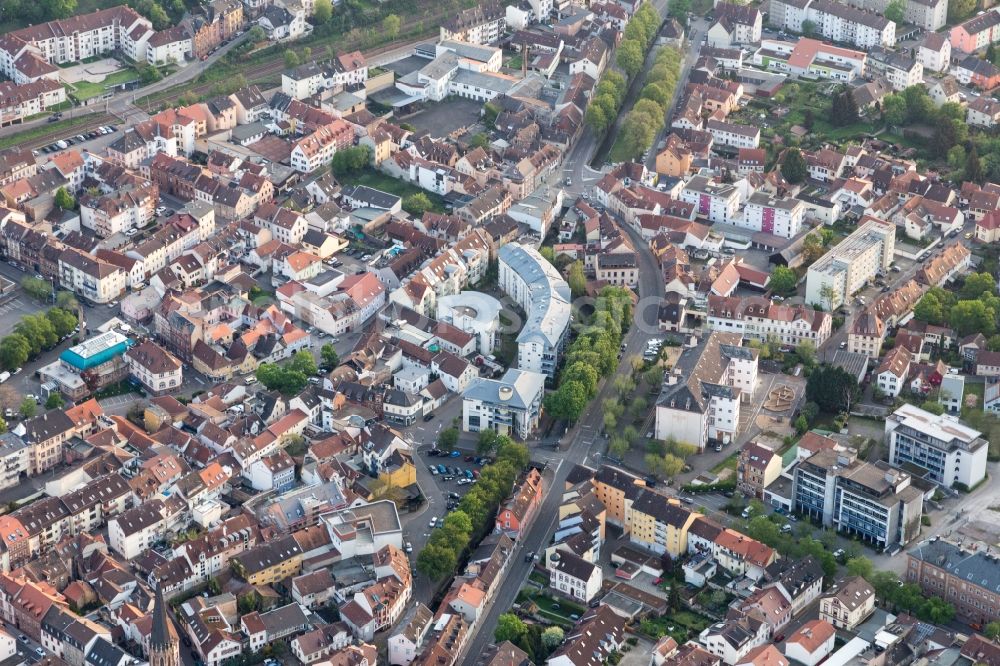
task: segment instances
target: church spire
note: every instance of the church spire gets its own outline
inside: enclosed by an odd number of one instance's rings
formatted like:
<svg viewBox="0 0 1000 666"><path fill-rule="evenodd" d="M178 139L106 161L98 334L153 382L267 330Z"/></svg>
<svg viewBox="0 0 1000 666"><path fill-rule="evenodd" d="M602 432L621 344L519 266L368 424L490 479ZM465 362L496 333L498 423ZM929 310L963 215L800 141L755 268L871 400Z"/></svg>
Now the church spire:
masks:
<svg viewBox="0 0 1000 666"><path fill-rule="evenodd" d="M152 624L149 645L149 656L150 666L180 666L179 643L176 631L168 619L161 585L158 580L155 589L155 593Z"/></svg>

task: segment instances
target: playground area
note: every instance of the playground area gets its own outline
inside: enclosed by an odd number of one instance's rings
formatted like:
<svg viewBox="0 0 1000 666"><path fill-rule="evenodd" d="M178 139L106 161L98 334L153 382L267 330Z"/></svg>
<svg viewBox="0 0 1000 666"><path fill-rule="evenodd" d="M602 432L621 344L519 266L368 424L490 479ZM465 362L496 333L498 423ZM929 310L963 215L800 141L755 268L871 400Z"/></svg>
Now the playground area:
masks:
<svg viewBox="0 0 1000 666"><path fill-rule="evenodd" d="M782 384L772 388L769 392L766 398L763 407L769 411L780 413L789 410L794 402L795 398L795 391L788 385Z"/></svg>

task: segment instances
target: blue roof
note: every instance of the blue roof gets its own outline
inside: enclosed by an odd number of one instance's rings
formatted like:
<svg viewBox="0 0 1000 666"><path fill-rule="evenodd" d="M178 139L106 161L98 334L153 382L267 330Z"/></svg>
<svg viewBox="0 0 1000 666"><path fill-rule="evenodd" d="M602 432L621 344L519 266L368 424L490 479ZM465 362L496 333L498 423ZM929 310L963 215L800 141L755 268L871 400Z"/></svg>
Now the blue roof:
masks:
<svg viewBox="0 0 1000 666"><path fill-rule="evenodd" d="M96 367L111 360L117 356L123 355L133 343L131 339L114 332L109 332L88 340L65 351L58 357L65 363L81 371Z"/></svg>

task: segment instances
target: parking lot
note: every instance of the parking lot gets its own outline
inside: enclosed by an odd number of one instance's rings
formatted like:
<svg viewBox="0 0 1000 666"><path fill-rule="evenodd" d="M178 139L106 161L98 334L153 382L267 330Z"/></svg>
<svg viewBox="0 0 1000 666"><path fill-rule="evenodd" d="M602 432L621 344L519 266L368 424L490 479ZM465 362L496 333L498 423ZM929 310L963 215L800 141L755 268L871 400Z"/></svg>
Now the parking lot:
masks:
<svg viewBox="0 0 1000 666"><path fill-rule="evenodd" d="M29 297L18 287L14 293L13 297L6 297L0 301L0 337L4 337L10 334L23 316L40 312L45 309L45 305Z"/></svg>
<svg viewBox="0 0 1000 666"><path fill-rule="evenodd" d="M61 151L82 143L102 137L114 134L117 130L117 126L113 125L109 125L86 133L65 137L33 151L34 155L57 153ZM57 120L61 117L57 114L50 117Z"/></svg>
<svg viewBox="0 0 1000 666"><path fill-rule="evenodd" d="M405 121L419 130L428 130L432 136L445 136L458 129L468 127L480 122L482 103L475 100L460 98L447 98L441 102L428 105L426 108L406 118Z"/></svg>

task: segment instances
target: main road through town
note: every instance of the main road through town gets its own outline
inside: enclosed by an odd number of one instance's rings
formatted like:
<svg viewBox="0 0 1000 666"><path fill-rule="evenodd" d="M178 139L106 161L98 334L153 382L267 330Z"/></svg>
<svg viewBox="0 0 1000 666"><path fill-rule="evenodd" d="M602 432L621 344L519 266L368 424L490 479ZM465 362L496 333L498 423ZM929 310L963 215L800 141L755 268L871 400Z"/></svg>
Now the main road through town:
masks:
<svg viewBox="0 0 1000 666"><path fill-rule="evenodd" d="M603 411L597 407L614 393L614 377L608 377L579 422L565 434L561 451L546 450L545 455L555 467L550 485L546 487L542 505L533 522L519 540L514 561L477 627L462 663L471 664L476 662L488 646L494 643L494 630L501 614L509 611L532 569L533 564L525 561L525 553L537 553L547 545L554 528L565 480L572 466L578 463L596 467L606 442L599 434L603 425ZM658 307L664 287L661 272L647 244L632 229L627 229L639 256L639 303L634 312L634 319L623 341L626 345L616 376L630 373L630 356L643 354L646 339L656 333L658 325ZM578 194L584 188L585 166L592 156L598 142L589 128L585 128L566 162L574 178L573 187L568 189ZM533 457L538 457L538 451L533 451Z"/></svg>

